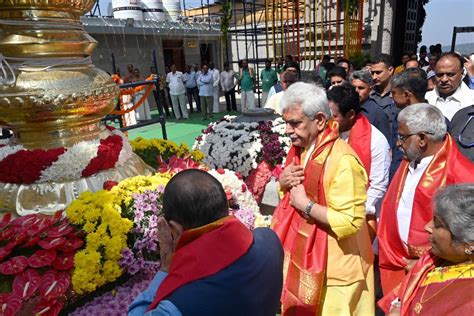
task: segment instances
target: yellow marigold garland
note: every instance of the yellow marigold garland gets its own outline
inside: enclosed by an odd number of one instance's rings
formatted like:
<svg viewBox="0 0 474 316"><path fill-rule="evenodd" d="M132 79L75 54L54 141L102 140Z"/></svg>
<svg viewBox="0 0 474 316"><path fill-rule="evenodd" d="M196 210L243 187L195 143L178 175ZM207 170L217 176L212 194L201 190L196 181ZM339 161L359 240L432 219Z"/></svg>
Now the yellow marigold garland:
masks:
<svg viewBox="0 0 474 316"><path fill-rule="evenodd" d="M133 222L121 215L122 207L128 207L132 201L133 193L142 193L147 190L152 190L167 184L172 176L168 174L158 174L151 176L139 176L127 179L121 182L109 191L102 190L95 193L85 192L66 209L66 215L71 223L81 227L86 234L86 247L75 254L75 266L72 278L73 288L78 294L82 294L95 291L99 287L107 283L115 281L122 273L119 263L123 251L127 246L127 235L133 226Z"/></svg>

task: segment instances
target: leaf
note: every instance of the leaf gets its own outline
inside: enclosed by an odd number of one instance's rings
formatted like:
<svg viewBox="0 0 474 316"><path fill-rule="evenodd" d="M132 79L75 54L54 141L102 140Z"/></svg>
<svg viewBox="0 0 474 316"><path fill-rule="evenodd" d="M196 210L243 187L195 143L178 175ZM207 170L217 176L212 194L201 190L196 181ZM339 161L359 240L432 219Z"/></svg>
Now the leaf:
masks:
<svg viewBox="0 0 474 316"><path fill-rule="evenodd" d="M53 249L49 250L45 250L41 249L36 251L35 252L28 260L29 265L34 268L38 268L50 265L56 258L56 251Z"/></svg>
<svg viewBox="0 0 474 316"><path fill-rule="evenodd" d="M39 241L38 244L40 247L46 250L48 250L56 248L61 245L63 245L66 241L67 240L63 237L49 237L47 238Z"/></svg>
<svg viewBox="0 0 474 316"><path fill-rule="evenodd" d="M24 300L26 300L32 297L38 288L40 283L41 277L37 271L33 269L27 269L15 277L13 284L13 291L16 295Z"/></svg>
<svg viewBox="0 0 474 316"><path fill-rule="evenodd" d="M74 227L71 225L66 221L57 226L55 226L49 229L47 234L48 234L49 237L59 237L67 235L72 232L74 231Z"/></svg>
<svg viewBox="0 0 474 316"><path fill-rule="evenodd" d="M57 298L64 294L68 289L70 285L70 275L65 272L59 272L55 270L50 270L45 273L41 279L41 283L39 289L40 295L44 298L49 300Z"/></svg>
<svg viewBox="0 0 474 316"><path fill-rule="evenodd" d="M60 250L64 252L72 252L80 248L81 248L84 243L84 241L76 237L69 237L65 242L65 243L57 247L57 250Z"/></svg>
<svg viewBox="0 0 474 316"><path fill-rule="evenodd" d="M5 316L15 315L21 310L22 304L22 299L17 296L13 294L4 293L0 293L0 315Z"/></svg>
<svg viewBox="0 0 474 316"><path fill-rule="evenodd" d="M65 253L67 254L58 255L57 257L52 264L52 267L58 270L69 270L73 268L74 266L74 259L75 253Z"/></svg>
<svg viewBox="0 0 474 316"><path fill-rule="evenodd" d="M25 270L28 265L28 258L24 256L19 256L11 258L1 264L0 265L0 273L7 275L16 275L20 273Z"/></svg>
<svg viewBox="0 0 474 316"><path fill-rule="evenodd" d="M6 213L8 214L4 214L0 222L0 229L2 229L8 225L10 223L11 219L11 213Z"/></svg>
<svg viewBox="0 0 474 316"><path fill-rule="evenodd" d="M49 300L43 299L39 301L34 310L35 316L57 316L60 312L62 309L63 304L60 301L56 300Z"/></svg>

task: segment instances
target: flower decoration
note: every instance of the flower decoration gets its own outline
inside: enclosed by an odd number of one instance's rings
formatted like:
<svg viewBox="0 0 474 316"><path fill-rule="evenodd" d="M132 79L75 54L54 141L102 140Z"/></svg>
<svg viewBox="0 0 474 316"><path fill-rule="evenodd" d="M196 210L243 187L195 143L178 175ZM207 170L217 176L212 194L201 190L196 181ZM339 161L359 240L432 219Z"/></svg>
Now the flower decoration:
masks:
<svg viewBox="0 0 474 316"><path fill-rule="evenodd" d="M95 193L85 192L66 209L68 220L86 233L86 248L76 253L74 258L75 264L72 280L74 290L79 294L88 293L107 283L115 281L123 272L120 263L122 259L122 254L127 247L127 241L134 225L131 210L134 194L140 194L148 190L153 190L165 185L171 177L169 174L160 174L152 176L139 176L127 179L112 187L110 191L102 190Z"/></svg>
<svg viewBox="0 0 474 316"><path fill-rule="evenodd" d="M28 300L34 299L32 308L39 314L46 315L58 315L62 305L70 288L71 278L70 274L74 265L74 254L83 244L79 236L79 231L72 226L61 211L52 216L34 214L14 219L8 214L4 215L0 223L0 275L0 289L4 292L0 294L0 315L14 315L20 312L29 313Z"/></svg>
<svg viewBox="0 0 474 316"><path fill-rule="evenodd" d="M133 155L132 149L125 135L119 131L112 128L108 128L108 136L100 140L84 141L80 142L69 148L62 147L45 150L38 149L32 150L28 150L19 145L9 145L0 147L0 182L22 184L72 181L91 176L99 172L125 164Z"/></svg>
<svg viewBox="0 0 474 316"><path fill-rule="evenodd" d="M203 134L197 138L193 148L200 150L204 153L205 157L202 162L213 168L226 168L241 173L244 177L248 177L252 171L256 169L261 162L265 161L271 168L284 163L284 160L291 144L290 140L285 134L285 123L280 117L273 121L251 122L235 122L235 116L225 116L221 121L215 122L210 124L207 129L203 130Z"/></svg>
<svg viewBox="0 0 474 316"><path fill-rule="evenodd" d="M175 156L178 158L190 157L194 162L199 163L205 157L203 152L196 150L190 150L188 146L184 144L178 145L171 141L160 139L152 139L148 140L140 137L138 137L130 142L134 152L144 160L149 165L156 169L157 169L162 161L168 162L171 157Z"/></svg>

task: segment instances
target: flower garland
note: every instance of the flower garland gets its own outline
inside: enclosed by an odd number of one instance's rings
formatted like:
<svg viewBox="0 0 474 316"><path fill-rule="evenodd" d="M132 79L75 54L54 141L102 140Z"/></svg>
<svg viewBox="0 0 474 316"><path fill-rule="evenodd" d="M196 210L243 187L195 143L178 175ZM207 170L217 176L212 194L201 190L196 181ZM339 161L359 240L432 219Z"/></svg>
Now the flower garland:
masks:
<svg viewBox="0 0 474 316"><path fill-rule="evenodd" d="M8 183L25 184L53 182L63 182L76 180L93 175L101 171L106 170L125 163L133 154L127 139L120 131L113 129L109 129L111 135L101 140L85 141L79 143L69 148L57 148L46 150L27 150L20 145L0 147L0 182Z"/></svg>

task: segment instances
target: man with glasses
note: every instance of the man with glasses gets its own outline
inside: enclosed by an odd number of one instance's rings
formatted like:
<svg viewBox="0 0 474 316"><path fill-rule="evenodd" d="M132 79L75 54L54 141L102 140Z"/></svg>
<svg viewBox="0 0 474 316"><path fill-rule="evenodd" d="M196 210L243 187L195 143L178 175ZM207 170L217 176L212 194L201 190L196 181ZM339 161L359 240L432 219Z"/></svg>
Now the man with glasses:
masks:
<svg viewBox="0 0 474 316"><path fill-rule="evenodd" d="M439 108L446 118L451 120L457 111L474 104L474 91L470 89L462 80L464 76L464 61L460 56L455 53L446 53L439 58L435 66L435 82L436 88L426 94L426 100L431 104Z"/></svg>
<svg viewBox="0 0 474 316"><path fill-rule="evenodd" d="M377 236L379 244L379 260L382 288L385 295L395 288L401 281L419 257L431 248L424 226L433 218L432 196L440 187L460 183L474 183L474 164L464 157L447 131L445 118L439 109L429 104L424 103L404 108L398 115L398 138L397 145L403 153L404 157L385 195L382 205Z"/></svg>

